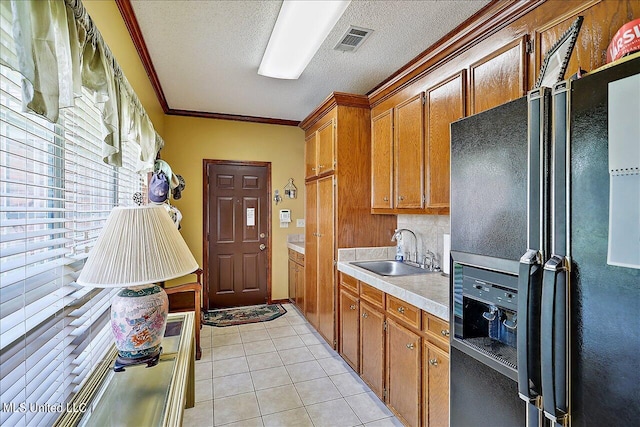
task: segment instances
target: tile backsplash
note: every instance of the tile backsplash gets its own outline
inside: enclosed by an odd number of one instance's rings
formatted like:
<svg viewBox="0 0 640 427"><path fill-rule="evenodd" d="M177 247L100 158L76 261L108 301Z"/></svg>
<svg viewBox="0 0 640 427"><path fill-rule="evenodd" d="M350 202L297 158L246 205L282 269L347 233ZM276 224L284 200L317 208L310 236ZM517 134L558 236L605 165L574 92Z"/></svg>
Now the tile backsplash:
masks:
<svg viewBox="0 0 640 427"><path fill-rule="evenodd" d="M397 228L405 228L413 231L416 235L420 260L427 250L436 253L438 265L442 266L443 250L443 234L450 234L450 217L446 215L398 215ZM390 241L391 246L387 247L359 248L347 248L338 250L338 261L351 261L381 259L394 259L396 250L395 243ZM413 239L404 233L405 244L404 248L405 252L414 251L413 246ZM405 246L408 242L409 247Z"/></svg>
<svg viewBox="0 0 640 427"><path fill-rule="evenodd" d="M305 239L305 235L303 234L291 234L287 235L287 242L298 243L304 243Z"/></svg>
<svg viewBox="0 0 640 427"><path fill-rule="evenodd" d="M397 227L409 229L415 233L417 238L418 253L421 258L427 250L434 252L437 256L438 265L442 266L443 250L443 234L450 234L450 217L447 215L398 215L397 220ZM412 238L407 237L407 233L404 233L405 245L408 241L410 248L404 247L405 251L413 251L413 243Z"/></svg>
<svg viewBox="0 0 640 427"><path fill-rule="evenodd" d="M338 249L338 261L348 262L350 261L373 260L379 260L392 259L395 255L395 246L390 246L388 247L375 247L353 248L344 248Z"/></svg>

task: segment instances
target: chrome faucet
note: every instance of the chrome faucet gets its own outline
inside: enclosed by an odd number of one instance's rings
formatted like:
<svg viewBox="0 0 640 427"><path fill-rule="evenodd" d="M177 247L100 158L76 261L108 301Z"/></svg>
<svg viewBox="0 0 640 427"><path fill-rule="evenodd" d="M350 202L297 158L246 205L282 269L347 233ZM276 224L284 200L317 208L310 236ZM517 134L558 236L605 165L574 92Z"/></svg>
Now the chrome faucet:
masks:
<svg viewBox="0 0 640 427"><path fill-rule="evenodd" d="M440 267L437 262L437 257L434 253L429 250L426 250L426 254L424 255L423 256L423 261L422 268L426 268L430 271L439 271Z"/></svg>
<svg viewBox="0 0 640 427"><path fill-rule="evenodd" d="M414 240L414 247L415 251L413 253L409 252L409 261L412 262L417 263L418 261L417 248L417 238L414 232L408 229L402 228L400 229L396 229L391 239L393 241L395 241L402 237L402 232L404 231L408 232L413 236ZM413 258L412 260L412 256L413 254Z"/></svg>

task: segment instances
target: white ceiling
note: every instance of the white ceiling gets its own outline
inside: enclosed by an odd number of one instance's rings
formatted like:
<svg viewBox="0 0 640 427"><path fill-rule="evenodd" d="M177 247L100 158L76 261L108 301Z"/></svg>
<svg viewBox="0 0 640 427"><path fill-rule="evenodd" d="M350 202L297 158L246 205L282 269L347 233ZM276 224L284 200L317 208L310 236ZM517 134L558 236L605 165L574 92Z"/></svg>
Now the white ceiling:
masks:
<svg viewBox="0 0 640 427"><path fill-rule="evenodd" d="M282 1L162 0L130 0L167 102L170 109L301 121L333 91L365 94L488 3L488 0L457 0L451 1L431 0L411 1L353 0L298 80L279 80L258 75L257 71L281 6ZM350 25L374 29L373 33L355 53L343 53L333 49Z"/></svg>

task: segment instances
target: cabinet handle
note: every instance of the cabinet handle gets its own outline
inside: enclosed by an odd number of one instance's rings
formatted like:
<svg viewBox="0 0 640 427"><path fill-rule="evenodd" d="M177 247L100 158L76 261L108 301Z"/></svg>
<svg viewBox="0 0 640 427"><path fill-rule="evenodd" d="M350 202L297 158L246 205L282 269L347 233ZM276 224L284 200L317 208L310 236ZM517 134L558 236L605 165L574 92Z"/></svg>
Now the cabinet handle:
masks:
<svg viewBox="0 0 640 427"><path fill-rule="evenodd" d="M398 307L397 311L402 314L406 313L405 312L405 308L403 306L399 306L401 307Z"/></svg>
<svg viewBox="0 0 640 427"><path fill-rule="evenodd" d="M324 165L318 165L318 168L321 169L325 167Z"/></svg>
<svg viewBox="0 0 640 427"><path fill-rule="evenodd" d="M384 198L383 196L383 201L388 202L389 200L389 198L385 196Z"/></svg>
<svg viewBox="0 0 640 427"><path fill-rule="evenodd" d="M356 308L357 308L355 304L354 305L350 305L350 309L352 310L356 310Z"/></svg>
<svg viewBox="0 0 640 427"><path fill-rule="evenodd" d="M438 366L438 362L437 359L429 359L429 364L433 366Z"/></svg>
<svg viewBox="0 0 640 427"><path fill-rule="evenodd" d="M362 315L363 318L367 318L368 316L369 315L365 312L363 312Z"/></svg>
<svg viewBox="0 0 640 427"><path fill-rule="evenodd" d="M445 329L441 330L441 332L442 336L446 337L450 336L450 331L446 329Z"/></svg>
<svg viewBox="0 0 640 427"><path fill-rule="evenodd" d="M316 168L314 167L311 168L312 171L316 171Z"/></svg>
<svg viewBox="0 0 640 427"><path fill-rule="evenodd" d="M406 344L406 346L408 349L413 350L415 348L414 343L408 343L410 344Z"/></svg>
<svg viewBox="0 0 640 427"><path fill-rule="evenodd" d="M399 196L398 199L399 201L403 201L404 199L404 197L403 196Z"/></svg>

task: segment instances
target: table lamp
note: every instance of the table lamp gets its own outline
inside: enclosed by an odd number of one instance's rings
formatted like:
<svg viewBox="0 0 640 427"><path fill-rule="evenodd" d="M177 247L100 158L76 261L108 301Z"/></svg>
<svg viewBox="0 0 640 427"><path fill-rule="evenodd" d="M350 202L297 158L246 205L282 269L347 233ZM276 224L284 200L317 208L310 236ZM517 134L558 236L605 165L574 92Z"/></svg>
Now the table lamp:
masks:
<svg viewBox="0 0 640 427"><path fill-rule="evenodd" d="M112 210L100 235L90 253L77 281L78 285L106 288L113 287L124 288L112 299L111 314L111 326L119 353L113 370L120 371L128 366L146 363L148 367L155 366L158 362L161 351L160 345L165 331L168 313L168 298L166 292L156 283L191 274L198 266L186 243L165 209L158 205L130 207L117 207Z"/></svg>

